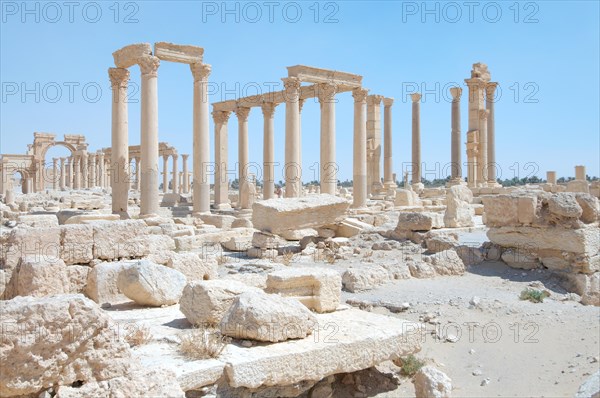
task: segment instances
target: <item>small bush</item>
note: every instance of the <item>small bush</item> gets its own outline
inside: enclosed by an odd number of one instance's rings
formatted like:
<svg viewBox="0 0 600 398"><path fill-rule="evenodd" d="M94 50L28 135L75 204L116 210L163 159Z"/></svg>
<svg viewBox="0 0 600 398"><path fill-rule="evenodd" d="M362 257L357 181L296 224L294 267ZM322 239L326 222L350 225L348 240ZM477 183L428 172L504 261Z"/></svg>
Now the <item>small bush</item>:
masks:
<svg viewBox="0 0 600 398"><path fill-rule="evenodd" d="M549 293L546 291L541 291L534 289L527 288L521 292L520 297L521 300L526 300L530 301L534 303L539 303L543 302L544 298L549 297Z"/></svg>
<svg viewBox="0 0 600 398"><path fill-rule="evenodd" d="M181 337L181 343L179 347L179 351L188 358L197 360L204 359L215 358L219 356L231 339L222 335L217 329L205 329L197 328L189 332L184 333Z"/></svg>
<svg viewBox="0 0 600 398"><path fill-rule="evenodd" d="M228 263L229 263L230 259L229 257L222 254L221 255L216 257L218 265L222 265Z"/></svg>
<svg viewBox="0 0 600 398"><path fill-rule="evenodd" d="M292 262L294 258L294 254L292 251L288 250L284 250L284 251L282 255L282 262L284 265L288 265Z"/></svg>
<svg viewBox="0 0 600 398"><path fill-rule="evenodd" d="M424 361L419 359L412 354L403 357L396 361L396 364L401 368L400 373L405 376L412 377L425 365Z"/></svg>
<svg viewBox="0 0 600 398"><path fill-rule="evenodd" d="M148 326L144 325L140 326L134 325L130 328L126 328L132 330L127 330L127 334L125 337L125 341L132 347L138 346L146 344L152 340L152 335Z"/></svg>

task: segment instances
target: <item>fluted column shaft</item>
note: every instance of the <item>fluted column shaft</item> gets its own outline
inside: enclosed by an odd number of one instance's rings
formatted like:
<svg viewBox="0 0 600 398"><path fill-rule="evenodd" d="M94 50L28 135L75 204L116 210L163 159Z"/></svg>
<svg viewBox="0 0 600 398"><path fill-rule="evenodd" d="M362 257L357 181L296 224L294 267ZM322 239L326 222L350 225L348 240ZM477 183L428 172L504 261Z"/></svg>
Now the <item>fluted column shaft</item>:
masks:
<svg viewBox="0 0 600 398"><path fill-rule="evenodd" d="M286 105L285 142L285 162L284 166L285 182L285 197L298 197L300 192L301 172L298 146L300 145L300 133L299 129L300 115L299 105L300 89L300 80L294 77L282 78L284 85L284 96Z"/></svg>
<svg viewBox="0 0 600 398"><path fill-rule="evenodd" d="M89 188L94 188L97 184L97 179L96 181L97 176L96 171L96 155L94 154L90 154L89 157L89 184Z"/></svg>
<svg viewBox="0 0 600 398"><path fill-rule="evenodd" d="M80 160L80 156L76 156L74 159L74 181L73 185L74 189L80 189L81 187L81 175Z"/></svg>
<svg viewBox="0 0 600 398"><path fill-rule="evenodd" d="M478 181L484 184L487 182L488 164L488 154L487 147L488 149L487 132L487 126L488 110L480 110L480 116L481 120L480 127L480 147L481 149L478 168Z"/></svg>
<svg viewBox="0 0 600 398"><path fill-rule="evenodd" d="M173 193L179 193L179 178L178 161L178 157L177 153L172 155L173 168L172 173L173 177L172 190Z"/></svg>
<svg viewBox="0 0 600 398"><path fill-rule="evenodd" d="M189 156L188 154L182 154L182 163L183 161L182 170L182 189L183 193L189 193L189 174L187 161Z"/></svg>
<svg viewBox="0 0 600 398"><path fill-rule="evenodd" d="M365 207L367 200L367 142L366 119L366 98L369 90L359 88L353 89L354 105L354 126L353 161L353 203L352 207L357 208Z"/></svg>
<svg viewBox="0 0 600 398"><path fill-rule="evenodd" d="M416 93L411 95L412 101L412 183L415 184L421 183L421 155L420 132L420 105L421 93Z"/></svg>
<svg viewBox="0 0 600 398"><path fill-rule="evenodd" d="M451 111L451 179L457 181L462 179L461 141L460 105L460 101L462 93L462 89L459 87L453 87L449 89L452 96Z"/></svg>
<svg viewBox="0 0 600 398"><path fill-rule="evenodd" d="M214 182L215 204L216 208L227 206L229 202L228 193L228 180L227 169L228 159L227 155L228 151L228 136L227 123L231 112L227 111L213 111L214 124L215 128L215 178ZM194 190L196 186L195 182L200 178L194 169Z"/></svg>
<svg viewBox="0 0 600 398"><path fill-rule="evenodd" d="M168 155L163 155L163 193L167 193L168 191L169 180L168 175Z"/></svg>
<svg viewBox="0 0 600 398"><path fill-rule="evenodd" d="M194 64L190 66L194 78L193 109L193 180L192 184L193 194L193 209L194 213L206 213L210 211L210 184L208 176L208 172L210 165L209 114L208 83L208 77L211 71L211 66L207 64ZM218 182L216 173L219 166L215 158L215 199L216 195Z"/></svg>
<svg viewBox="0 0 600 398"><path fill-rule="evenodd" d="M262 104L262 109L264 120L263 154L263 199L270 199L275 197L274 184L274 115L276 103L266 102Z"/></svg>
<svg viewBox="0 0 600 398"><path fill-rule="evenodd" d="M67 186L69 189L73 189L74 185L74 181L73 183L74 177L74 166L73 168L74 157L72 156L68 158L68 167L67 171L68 173Z"/></svg>
<svg viewBox="0 0 600 398"><path fill-rule="evenodd" d="M60 174L59 187L61 190L65 190L65 180L66 182L65 176L66 178L65 173L66 169L65 168L65 158L60 158Z"/></svg>
<svg viewBox="0 0 600 398"><path fill-rule="evenodd" d="M52 185L52 189L56 191L58 188L58 160L57 158L53 158L53 170Z"/></svg>
<svg viewBox="0 0 600 398"><path fill-rule="evenodd" d="M98 171L99 175L98 180L98 185L102 188L106 188L106 172L104 154L105 153L101 152L99 153L98 154Z"/></svg>
<svg viewBox="0 0 600 398"><path fill-rule="evenodd" d="M247 171L249 159L248 151L248 119L250 108L244 107L236 107L235 113L238 119L238 180L239 196L240 200L237 202L241 202L241 196L244 185L248 182L247 177Z"/></svg>
<svg viewBox="0 0 600 398"><path fill-rule="evenodd" d="M488 165L487 170L489 183L497 183L496 178L497 170L495 154L495 116L494 118L495 92L497 86L497 82L491 82L486 85L486 109L488 110L487 125L487 159Z"/></svg>
<svg viewBox="0 0 600 398"><path fill-rule="evenodd" d="M393 98L383 98L384 108L384 185L387 187L395 187L396 185L393 175L393 161L392 128L392 112Z"/></svg>
<svg viewBox="0 0 600 398"><path fill-rule="evenodd" d="M110 68L109 73L112 89L112 116L111 139L112 144L111 155L111 162L112 212L119 214L127 213L128 197L129 178L128 127L127 94L127 87L130 73L127 69L119 68Z"/></svg>
<svg viewBox="0 0 600 398"><path fill-rule="evenodd" d="M320 181L321 193L335 195L337 184L337 167L335 155L335 103L336 85L329 83L322 83L318 85L318 96L321 107L321 111L320 158Z"/></svg>

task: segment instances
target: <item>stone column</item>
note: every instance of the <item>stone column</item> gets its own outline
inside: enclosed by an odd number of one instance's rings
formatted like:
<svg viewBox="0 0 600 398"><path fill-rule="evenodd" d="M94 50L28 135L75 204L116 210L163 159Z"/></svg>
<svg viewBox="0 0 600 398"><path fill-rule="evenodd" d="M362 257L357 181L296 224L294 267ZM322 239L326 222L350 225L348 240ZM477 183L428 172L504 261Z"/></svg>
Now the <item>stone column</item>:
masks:
<svg viewBox="0 0 600 398"><path fill-rule="evenodd" d="M111 162L112 212L127 217L129 177L128 130L127 87L130 73L127 69L119 68L109 68L109 76L111 81L112 93L112 116L111 139L112 143L111 156Z"/></svg>
<svg viewBox="0 0 600 398"><path fill-rule="evenodd" d="M140 172L141 164L139 156L134 158L135 166L135 174L134 189L137 191L141 190L140 189Z"/></svg>
<svg viewBox="0 0 600 398"><path fill-rule="evenodd" d="M190 67L193 75L194 81L193 120L193 181L193 210L195 214L208 213L210 210L210 184L208 176L208 171L210 164L209 117L208 78L211 71L211 66L207 64L192 64ZM219 163L215 160L215 199L216 195L218 182L216 173L219 168ZM228 198L226 194L224 203L228 203ZM227 136L226 127L225 127L225 140ZM227 162L227 157L225 154L225 165ZM225 151L228 145L225 142Z"/></svg>
<svg viewBox="0 0 600 398"><path fill-rule="evenodd" d="M318 96L321 107L320 156L320 181L321 193L335 195L337 184L337 165L335 162L335 140L336 136L335 121L335 95L337 91L336 85L331 83L320 83L318 86Z"/></svg>
<svg viewBox="0 0 600 398"><path fill-rule="evenodd" d="M478 182L477 177L478 164L479 150L479 131L477 130L467 132L467 141L466 145L467 149L467 181L469 187L476 187Z"/></svg>
<svg viewBox="0 0 600 398"><path fill-rule="evenodd" d="M90 154L89 157L89 166L88 164L89 170L89 188L94 188L97 184L96 177L96 154Z"/></svg>
<svg viewBox="0 0 600 398"><path fill-rule="evenodd" d="M163 155L163 193L167 193L168 191L168 185L169 181L168 174L168 162L169 156L167 155Z"/></svg>
<svg viewBox="0 0 600 398"><path fill-rule="evenodd" d="M367 140L369 144L367 150L367 188L368 194L376 194L381 182L381 138L381 102L383 98L381 95L369 95L367 98L367 109L366 122Z"/></svg>
<svg viewBox="0 0 600 398"><path fill-rule="evenodd" d="M105 156L103 152L99 152L97 155L98 157L98 185L102 188L106 188L106 173L104 156Z"/></svg>
<svg viewBox="0 0 600 398"><path fill-rule="evenodd" d="M182 154L182 163L183 161L182 170L182 190L185 194L189 193L189 173L188 169L187 160L189 156L189 154Z"/></svg>
<svg viewBox="0 0 600 398"><path fill-rule="evenodd" d="M65 159L66 158L62 157L60 159L60 174L59 187L61 191L64 191L65 189L65 180L66 182L65 175L66 170L65 167Z"/></svg>
<svg viewBox="0 0 600 398"><path fill-rule="evenodd" d="M392 123L392 107L394 99L392 98L383 98L384 108L384 185L387 189L396 187L396 183L394 179L393 166Z"/></svg>
<svg viewBox="0 0 600 398"><path fill-rule="evenodd" d="M301 82L299 78L293 77L283 78L284 90L284 98L286 102L285 144L285 162L284 166L285 184L285 197L298 197L300 193L301 176L301 172L298 148L300 144L300 113L299 106L300 88Z"/></svg>
<svg viewBox="0 0 600 398"><path fill-rule="evenodd" d="M248 182L247 178L249 158L248 151L248 117L250 112L250 108L238 106L235 110L235 113L238 119L238 173L239 189L238 191L240 200L241 198L243 186ZM237 201L241 203L241 200Z"/></svg>
<svg viewBox="0 0 600 398"><path fill-rule="evenodd" d="M158 213L159 204L158 197L158 154L159 150L158 137L158 112L157 71L160 64L160 59L154 56L147 55L140 58L139 64L141 72L141 163L142 167L141 174L140 215L144 216Z"/></svg>
<svg viewBox="0 0 600 398"><path fill-rule="evenodd" d="M484 166L481 162L482 153L485 151L487 156L487 145L484 149L481 145L482 138L481 135L481 122L480 111L485 109L485 103L484 92L486 84L489 80L489 74L485 65L481 64L474 64L471 73L471 77L465 80L469 90L468 105L468 125L467 138L471 138L471 143L478 142L478 147L476 151L471 150L471 154L476 154L477 167L471 163L473 159L468 159L468 168L477 171L474 173L468 173L468 185L472 187L485 182L480 180L480 171Z"/></svg>
<svg viewBox="0 0 600 398"><path fill-rule="evenodd" d="M67 186L69 189L73 189L74 185L74 167L73 163L74 161L74 157L72 156L68 158L68 170L67 168L68 173Z"/></svg>
<svg viewBox="0 0 600 398"><path fill-rule="evenodd" d="M264 119L263 157L263 198L267 199L275 198L274 183L274 115L276 104L272 102L265 102L261 105Z"/></svg>
<svg viewBox="0 0 600 398"><path fill-rule="evenodd" d="M547 171L547 183L550 184L556 185L556 171Z"/></svg>
<svg viewBox="0 0 600 398"><path fill-rule="evenodd" d="M485 86L486 96L486 109L488 110L487 127L487 171L488 179L487 177L488 184L497 185L496 174L497 176L497 170L495 154L495 122L494 115L495 93L498 83L496 82L490 82Z"/></svg>
<svg viewBox="0 0 600 398"><path fill-rule="evenodd" d="M579 166L575 166L575 179L581 181L587 181L586 176L586 170L584 165L577 165Z"/></svg>
<svg viewBox="0 0 600 398"><path fill-rule="evenodd" d="M478 163L478 175L477 179L483 186L487 185L488 166L487 137L487 125L488 111L483 108L480 112L480 119L481 117L479 136L480 145L480 149Z"/></svg>
<svg viewBox="0 0 600 398"><path fill-rule="evenodd" d="M228 136L227 123L231 112L227 111L213 111L212 114L214 119L215 133L215 175L214 182L215 208L220 209L229 208L228 185L227 165L228 161L227 155L228 153ZM194 190L196 190L196 181L200 178L194 168Z"/></svg>
<svg viewBox="0 0 600 398"><path fill-rule="evenodd" d="M81 175L80 160L80 156L75 156L74 159L73 170L74 168L74 177L73 188L76 189L80 189L81 187Z"/></svg>
<svg viewBox="0 0 600 398"><path fill-rule="evenodd" d="M53 158L53 173L52 186L55 191L58 189L58 158Z"/></svg>
<svg viewBox="0 0 600 398"><path fill-rule="evenodd" d="M421 156L420 133L420 105L421 93L415 93L411 95L412 103L412 185L418 188L421 187L421 181Z"/></svg>
<svg viewBox="0 0 600 398"><path fill-rule="evenodd" d="M361 88L355 88L352 94L354 98L354 126L353 161L353 203L352 207L357 208L361 208L366 206L367 198L367 147L366 114L366 101L368 90Z"/></svg>
<svg viewBox="0 0 600 398"><path fill-rule="evenodd" d="M173 176L172 191L174 193L179 193L179 181L178 160L178 154L173 154L172 156L173 168L172 172Z"/></svg>
<svg viewBox="0 0 600 398"><path fill-rule="evenodd" d="M89 187L89 165L88 167L89 157L88 155L85 151L81 158L81 164L80 162L81 172L81 188L86 189L90 188Z"/></svg>
<svg viewBox="0 0 600 398"><path fill-rule="evenodd" d="M462 93L462 88L458 87L453 87L449 89L452 96L451 113L451 184L457 184L462 182L461 138L460 104L460 101Z"/></svg>

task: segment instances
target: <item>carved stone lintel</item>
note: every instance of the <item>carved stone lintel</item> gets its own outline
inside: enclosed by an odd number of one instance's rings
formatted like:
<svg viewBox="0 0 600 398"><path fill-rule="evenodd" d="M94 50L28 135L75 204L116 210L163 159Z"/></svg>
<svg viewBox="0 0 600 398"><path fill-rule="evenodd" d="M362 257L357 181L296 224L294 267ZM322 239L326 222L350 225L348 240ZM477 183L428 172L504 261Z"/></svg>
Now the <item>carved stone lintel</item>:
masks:
<svg viewBox="0 0 600 398"><path fill-rule="evenodd" d="M231 112L229 111L213 111L212 114L215 123L220 124L225 124L228 122Z"/></svg>
<svg viewBox="0 0 600 398"><path fill-rule="evenodd" d="M157 57L149 55L145 55L140 58L138 62L141 72L143 76L156 77L158 68L160 65L160 59Z"/></svg>
<svg viewBox="0 0 600 398"><path fill-rule="evenodd" d="M111 82L111 86L115 87L116 86L123 88L127 88L128 83L130 76L130 70L123 68L109 68L108 73L109 71L109 77Z"/></svg>
<svg viewBox="0 0 600 398"><path fill-rule="evenodd" d="M261 106L264 117L270 119L274 117L275 107L276 109L277 104L272 102L263 102Z"/></svg>
<svg viewBox="0 0 600 398"><path fill-rule="evenodd" d="M244 122L247 121L250 111L251 108L238 106L234 111L240 122Z"/></svg>
<svg viewBox="0 0 600 398"><path fill-rule="evenodd" d="M195 64L190 64L190 68L194 79L194 81L199 81L205 79L210 75L212 68L210 64L200 63L193 63Z"/></svg>
<svg viewBox="0 0 600 398"><path fill-rule="evenodd" d="M352 96L354 97L354 101L356 102L360 102L365 103L368 95L368 89L360 88L356 88L352 90Z"/></svg>

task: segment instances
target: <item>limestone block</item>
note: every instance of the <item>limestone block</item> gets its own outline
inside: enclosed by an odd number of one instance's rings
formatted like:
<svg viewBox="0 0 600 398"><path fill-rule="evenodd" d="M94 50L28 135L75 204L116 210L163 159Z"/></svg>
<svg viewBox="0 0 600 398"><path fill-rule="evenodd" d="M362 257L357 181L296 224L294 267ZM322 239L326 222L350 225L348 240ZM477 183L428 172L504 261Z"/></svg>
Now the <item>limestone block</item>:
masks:
<svg viewBox="0 0 600 398"><path fill-rule="evenodd" d="M435 253L447 250L453 249L459 245L456 235L452 234L444 233L435 233L435 234L430 231L425 237L425 240L428 251Z"/></svg>
<svg viewBox="0 0 600 398"><path fill-rule="evenodd" d="M236 297L244 292L254 290L255 288L236 281L215 279L216 280L194 281L187 284L184 289L180 301L180 310L191 324L196 325L218 325Z"/></svg>
<svg viewBox="0 0 600 398"><path fill-rule="evenodd" d="M529 252L525 250L511 249L507 249L503 251L501 258L508 265L513 268L526 269L534 269L539 267L540 263L537 256L533 253Z"/></svg>
<svg viewBox="0 0 600 398"><path fill-rule="evenodd" d="M236 229L240 231L243 231L243 233L233 236L228 240L221 243L224 248L231 251L240 252L245 251L252 247L252 245L254 230L252 229Z"/></svg>
<svg viewBox="0 0 600 398"><path fill-rule="evenodd" d="M20 215L17 220L18 223L31 227L43 228L54 227L58 227L58 218L54 215L49 215L45 214L43 215Z"/></svg>
<svg viewBox="0 0 600 398"><path fill-rule="evenodd" d="M475 215L482 216L484 212L484 205L480 204L472 204L471 206L473 207Z"/></svg>
<svg viewBox="0 0 600 398"><path fill-rule="evenodd" d="M474 218L474 210L471 205L473 196L471 190L465 186L461 185L455 185L448 190L447 199L447 206L444 215L444 225L449 228L464 227L469 227L474 225L473 216Z"/></svg>
<svg viewBox="0 0 600 398"><path fill-rule="evenodd" d="M186 277L180 272L174 269L160 265L158 265L146 260L142 260L127 266L119 273L117 280L117 287L124 295L141 305L152 306L159 306L176 304L179 300L186 284Z"/></svg>
<svg viewBox="0 0 600 398"><path fill-rule="evenodd" d="M462 260L454 250L445 250L434 254L423 256L423 261L432 265L437 275L460 275L464 274L465 270L464 264Z"/></svg>
<svg viewBox="0 0 600 398"><path fill-rule="evenodd" d="M579 180L573 180L568 182L566 188L566 192L577 192L588 193L590 192L589 187L589 185L587 181Z"/></svg>
<svg viewBox="0 0 600 398"><path fill-rule="evenodd" d="M409 262L408 265L409 271L412 277L422 279L435 277L436 275L435 269L429 263L423 262Z"/></svg>
<svg viewBox="0 0 600 398"><path fill-rule="evenodd" d="M0 392L1 396L33 395L37 396L43 389L80 382L86 383L105 380L126 375L138 363L131 355L126 343L115 340L115 332L111 327L111 320L96 304L80 295L59 295L50 297L18 297L2 303L3 338L0 353ZM44 331L50 338L39 338L40 331Z"/></svg>
<svg viewBox="0 0 600 398"><path fill-rule="evenodd" d="M224 229L231 229L232 225L237 219L233 216L228 215L212 214L204 214L199 217L206 224L216 226L217 228Z"/></svg>
<svg viewBox="0 0 600 398"><path fill-rule="evenodd" d="M60 259L60 230L58 227L44 228L39 228L23 226L18 226L10 231L0 246L0 257L2 265L1 268L12 270L16 268L22 257L36 257L41 261L54 262Z"/></svg>
<svg viewBox="0 0 600 398"><path fill-rule="evenodd" d="M119 68L128 68L138 63L140 58L146 55L152 55L152 46L148 43L142 43L138 44L132 44L124 47L112 53L114 60L115 66Z"/></svg>
<svg viewBox="0 0 600 398"><path fill-rule="evenodd" d="M577 219L582 216L583 212L582 208L576 200L575 195L567 193L558 193L550 196L547 201L548 203L548 208L551 213L556 215L560 217L571 218Z"/></svg>
<svg viewBox="0 0 600 398"><path fill-rule="evenodd" d="M61 258L67 265L76 264L89 264L93 259L93 246L94 248L93 227L90 225L64 225L60 227L61 241Z"/></svg>
<svg viewBox="0 0 600 398"><path fill-rule="evenodd" d="M481 198L484 206L485 218L485 224L489 227L510 226L524 224L531 224L535 218L537 203L537 197L535 193L523 195L514 194L504 195L484 196Z"/></svg>
<svg viewBox="0 0 600 398"><path fill-rule="evenodd" d="M344 287L344 289L350 292L355 292L373 289L374 288L389 281L389 275L387 270L379 265L371 264L361 264L357 266L351 266L346 270L342 276L342 280Z"/></svg>
<svg viewBox="0 0 600 398"><path fill-rule="evenodd" d="M236 220L232 222L231 227L232 228L252 228L254 227L250 219L244 218L237 218Z"/></svg>
<svg viewBox="0 0 600 398"><path fill-rule="evenodd" d="M167 267L174 269L184 274L188 282L199 280L217 279L218 265L216 258L212 256L208 256L203 259L196 253L171 253L167 263Z"/></svg>
<svg viewBox="0 0 600 398"><path fill-rule="evenodd" d="M89 214L75 215L67 219L63 224L88 224L97 222L101 222L116 221L120 220L120 216L116 214L95 214L91 213Z"/></svg>
<svg viewBox="0 0 600 398"><path fill-rule="evenodd" d="M68 293L69 291L69 281L66 266L62 260L48 261L35 257L23 257L17 269L15 282L16 286L14 296L32 296L37 297Z"/></svg>
<svg viewBox="0 0 600 398"><path fill-rule="evenodd" d="M253 247L264 249L276 249L282 246L286 246L287 244L283 239L276 235L269 233L259 231L255 231L253 235L252 243Z"/></svg>
<svg viewBox="0 0 600 398"><path fill-rule="evenodd" d="M204 49L200 47L188 45L181 45L165 42L157 42L154 46L154 55L162 60L187 64L202 63L203 57Z"/></svg>
<svg viewBox="0 0 600 398"><path fill-rule="evenodd" d="M593 223L597 221L599 217L600 211L600 204L597 198L591 195L583 193L578 193L574 196L577 202L582 209L582 214L580 218L584 223Z"/></svg>
<svg viewBox="0 0 600 398"><path fill-rule="evenodd" d="M274 294L269 294L259 291L249 291L243 293L235 298L230 307L224 315L220 325L222 334L235 338L241 339L274 342L285 341L291 339L301 339L311 334L316 323L316 319L312 312L295 299Z"/></svg>
<svg viewBox="0 0 600 398"><path fill-rule="evenodd" d="M335 236L341 237L345 237L349 238L357 235L363 231L367 231L372 229L372 225L366 223L354 218L347 218L339 223L338 224L335 232Z"/></svg>
<svg viewBox="0 0 600 398"><path fill-rule="evenodd" d="M149 252L146 258L147 259L157 264L166 265L171 255L176 248L175 240L169 236L163 235L149 235L145 236L143 242L148 248Z"/></svg>
<svg viewBox="0 0 600 398"><path fill-rule="evenodd" d="M600 370L598 370L581 384L574 398L600 398Z"/></svg>
<svg viewBox="0 0 600 398"><path fill-rule="evenodd" d="M570 292L576 293L582 297L581 302L586 305L600 306L600 272L596 272L593 274L589 275L577 273L563 272L557 273L561 279L561 285Z"/></svg>
<svg viewBox="0 0 600 398"><path fill-rule="evenodd" d="M416 374L414 378L415 391L416 397L429 398L447 398L451 397L452 386L450 378L446 374L431 366L423 366Z"/></svg>
<svg viewBox="0 0 600 398"><path fill-rule="evenodd" d="M123 258L140 258L148 255L150 251L146 242L147 232L147 227L144 221L140 220L125 220L103 223L93 223L94 246L93 250L94 258L105 260L111 260Z"/></svg>
<svg viewBox="0 0 600 398"><path fill-rule="evenodd" d="M252 219L254 227L260 230L277 234L287 230L309 228L314 228L329 224L332 224L341 219L350 205L350 201L331 195L322 194L318 195L308 196L297 198L291 198L271 199L253 203L253 212Z"/></svg>
<svg viewBox="0 0 600 398"><path fill-rule="evenodd" d="M114 304L130 301L127 297L120 292L117 286L117 279L119 274L125 267L129 263L121 262L108 262L95 265L88 274L85 290L85 294L94 301L99 304L109 303Z"/></svg>
<svg viewBox="0 0 600 398"><path fill-rule="evenodd" d="M69 287L68 292L71 294L84 293L85 288L87 281L88 275L91 270L91 268L87 266L73 265L65 267L66 269Z"/></svg>
<svg viewBox="0 0 600 398"><path fill-rule="evenodd" d="M397 231L428 231L434 228L443 228L444 224L443 215L439 213L427 212L401 212L399 215L398 224L396 228Z"/></svg>
<svg viewBox="0 0 600 398"><path fill-rule="evenodd" d="M296 229L284 231L281 232L280 235L282 238L288 241L299 241L303 238L307 236L318 236L318 232L314 229L310 228L303 229Z"/></svg>
<svg viewBox="0 0 600 398"><path fill-rule="evenodd" d="M484 261L484 255L479 247L474 247L465 245L461 245L457 247L456 246L455 250L463 262L466 266L477 265Z"/></svg>
<svg viewBox="0 0 600 398"><path fill-rule="evenodd" d="M296 268L280 270L268 274L266 282L266 292L271 293L276 293L286 297L291 297L296 299L310 309L320 313L333 311L339 306L342 283L339 273L333 270L322 268Z"/></svg>

